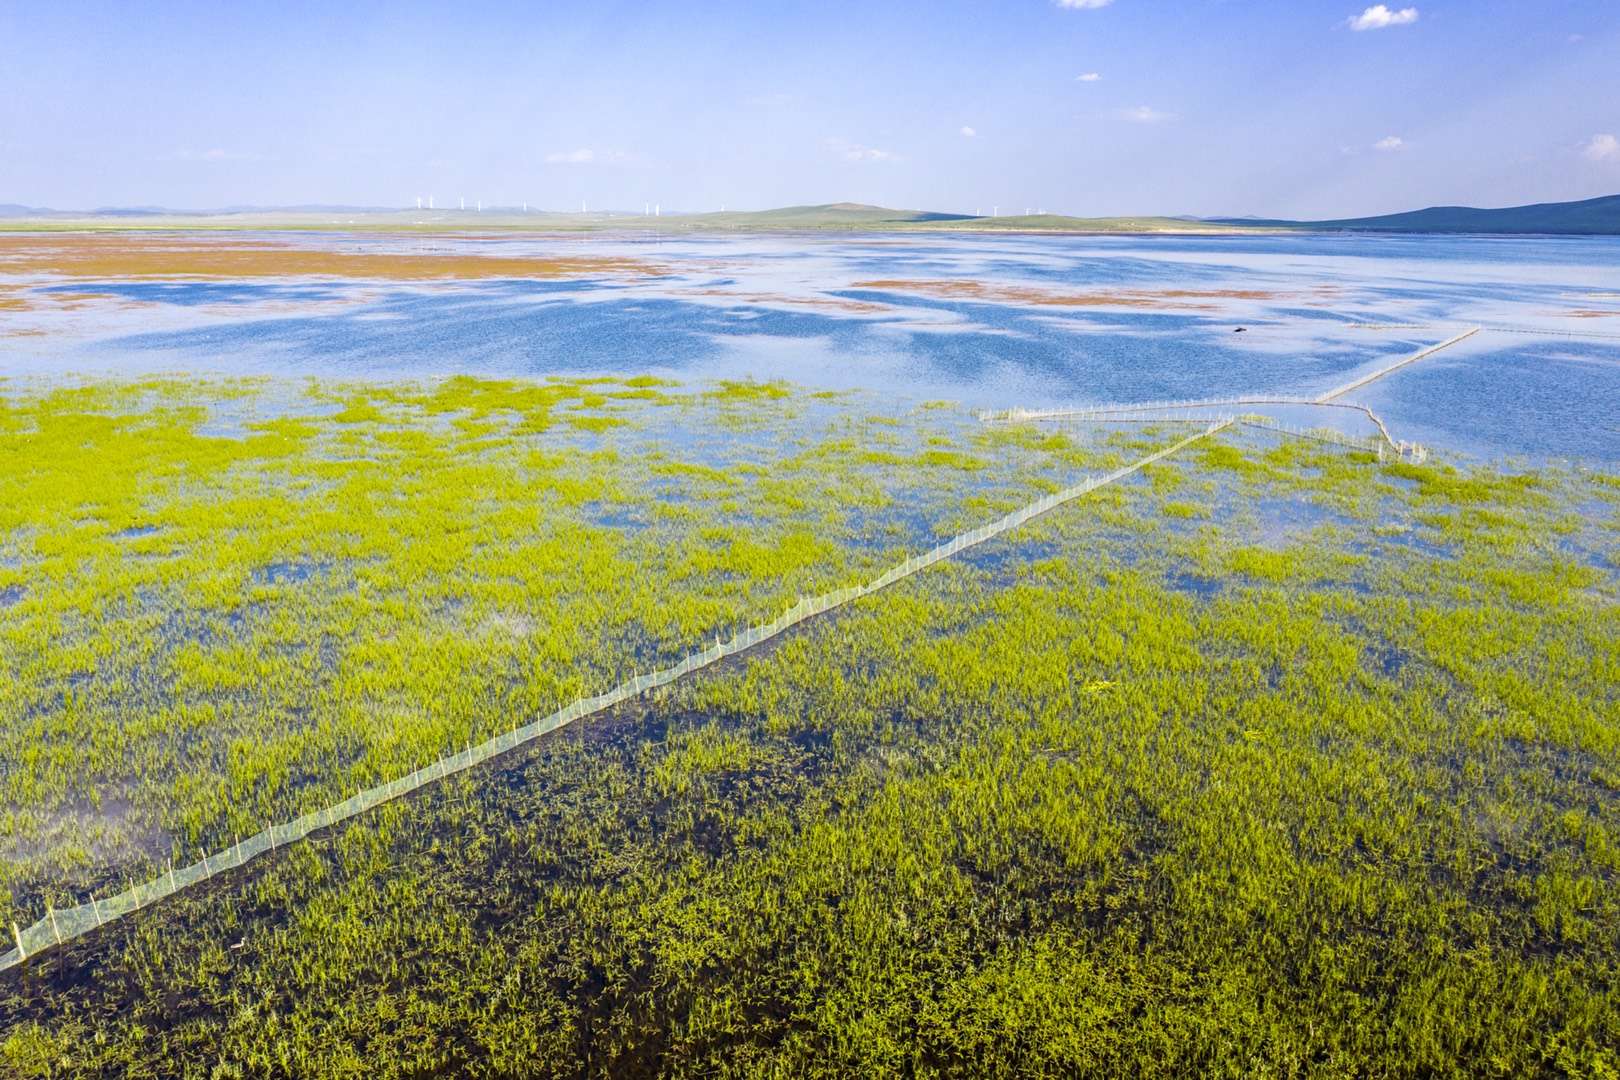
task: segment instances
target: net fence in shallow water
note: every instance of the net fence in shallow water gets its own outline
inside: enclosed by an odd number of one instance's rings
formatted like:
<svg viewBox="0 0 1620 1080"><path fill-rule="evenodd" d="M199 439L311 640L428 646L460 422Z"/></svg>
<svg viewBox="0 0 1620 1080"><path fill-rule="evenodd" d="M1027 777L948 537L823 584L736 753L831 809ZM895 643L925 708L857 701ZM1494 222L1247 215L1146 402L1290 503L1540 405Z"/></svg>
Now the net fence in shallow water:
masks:
<svg viewBox="0 0 1620 1080"><path fill-rule="evenodd" d="M184 868L173 868L153 879L106 898L96 898L72 908L48 911L44 917L26 929L11 926L14 947L0 955L0 970L7 969L52 946L59 945L202 881L421 787L470 768L542 736L763 643L803 621L879 591L934 564L1020 526L1042 514L1129 475L1234 423L1228 417L1126 466L1050 494L894 566L871 581L801 600L773 621L752 627L728 640L687 656L674 666L638 676L596 696L579 699L546 716L448 756L394 780L360 792L336 804L264 830Z"/></svg>

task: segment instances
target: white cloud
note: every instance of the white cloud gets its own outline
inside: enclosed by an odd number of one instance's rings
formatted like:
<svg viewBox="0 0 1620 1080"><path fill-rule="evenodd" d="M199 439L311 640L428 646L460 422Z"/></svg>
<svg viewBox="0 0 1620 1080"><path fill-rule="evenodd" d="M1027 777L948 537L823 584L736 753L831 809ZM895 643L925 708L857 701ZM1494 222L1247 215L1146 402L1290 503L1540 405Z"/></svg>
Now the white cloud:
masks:
<svg viewBox="0 0 1620 1080"><path fill-rule="evenodd" d="M1620 161L1620 139L1613 133L1595 134L1585 145L1582 149L1583 156L1590 160L1599 162L1610 161Z"/></svg>
<svg viewBox="0 0 1620 1080"><path fill-rule="evenodd" d="M959 129L962 136L971 138L976 136L977 134L976 130L970 126L963 126Z"/></svg>
<svg viewBox="0 0 1620 1080"><path fill-rule="evenodd" d="M1061 8L1073 10L1083 10L1098 9L1108 6L1114 0L1056 0L1057 5Z"/></svg>
<svg viewBox="0 0 1620 1080"><path fill-rule="evenodd" d="M594 161L596 157L595 152L588 148L581 148L570 151L561 151L549 153L544 157L547 164L588 164Z"/></svg>
<svg viewBox="0 0 1620 1080"><path fill-rule="evenodd" d="M1387 152L1392 152L1404 149L1406 145L1401 137L1393 135L1389 135L1379 140L1373 144L1374 149Z"/></svg>
<svg viewBox="0 0 1620 1080"><path fill-rule="evenodd" d="M589 148L580 148L569 151L558 151L546 154L544 160L547 164L578 165L601 164L620 164L635 161L631 154L616 150L604 150L600 151Z"/></svg>
<svg viewBox="0 0 1620 1080"><path fill-rule="evenodd" d="M1367 8L1360 14L1349 18L1346 23L1353 31L1367 31L1415 23L1419 18L1419 10L1414 7L1392 10L1384 4L1377 4Z"/></svg>
<svg viewBox="0 0 1620 1080"><path fill-rule="evenodd" d="M173 156L176 160L208 162L237 162L266 160L264 155L250 152L239 152L216 148L200 151L185 149L179 150Z"/></svg>
<svg viewBox="0 0 1620 1080"><path fill-rule="evenodd" d="M839 138L828 138L826 142L827 147L836 154L849 161L894 162L902 160L899 154L882 149L867 147Z"/></svg>
<svg viewBox="0 0 1620 1080"><path fill-rule="evenodd" d="M1174 118L1174 114L1155 109L1147 105L1140 105L1135 107L1121 110L1120 116L1125 119L1134 123L1145 124L1156 124Z"/></svg>
<svg viewBox="0 0 1620 1080"><path fill-rule="evenodd" d="M1100 81L1102 77L1098 72L1089 72L1081 74L1076 77L1077 81L1088 83L1094 83Z"/></svg>

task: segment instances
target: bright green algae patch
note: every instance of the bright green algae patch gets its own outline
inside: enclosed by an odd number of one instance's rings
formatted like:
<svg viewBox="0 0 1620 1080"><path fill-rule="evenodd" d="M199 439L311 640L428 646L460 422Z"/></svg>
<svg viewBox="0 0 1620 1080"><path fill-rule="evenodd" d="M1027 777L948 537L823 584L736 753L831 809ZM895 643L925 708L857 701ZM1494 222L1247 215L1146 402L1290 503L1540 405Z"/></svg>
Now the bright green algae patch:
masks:
<svg viewBox="0 0 1620 1080"><path fill-rule="evenodd" d="M812 594L867 577L956 528L965 498L1008 508L1049 489L1081 459L1110 462L1120 454L987 443L975 423L958 414L942 436L984 466L967 472L942 446L940 420L870 415L859 400L813 397L772 383L683 388L651 379L520 382L454 378L422 385L162 379L12 387L0 405L0 926L156 875L258 832L664 664Z"/></svg>
<svg viewBox="0 0 1620 1080"><path fill-rule="evenodd" d="M49 954L0 981L4 1063L20 1075L188 1070L198 1075L812 1075L1613 1075L1620 1066L1620 617L1614 480L1577 471L1510 475L1438 465L1391 467L1298 444L1229 439L1179 457L795 633L781 646L398 803ZM988 429L956 449L980 457L1047 438L1028 429ZM1067 438L1047 454L1084 454Z"/></svg>

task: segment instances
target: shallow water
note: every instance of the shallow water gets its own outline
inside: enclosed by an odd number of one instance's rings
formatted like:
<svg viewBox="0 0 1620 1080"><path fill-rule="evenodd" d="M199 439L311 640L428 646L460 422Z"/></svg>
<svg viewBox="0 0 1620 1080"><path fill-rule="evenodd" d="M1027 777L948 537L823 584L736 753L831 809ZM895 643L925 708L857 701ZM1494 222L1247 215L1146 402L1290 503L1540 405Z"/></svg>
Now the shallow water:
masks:
<svg viewBox="0 0 1620 1080"><path fill-rule="evenodd" d="M952 398L977 407L1034 406L1255 394L1313 395L1475 324L1489 328L1473 339L1354 394L1388 419L1396 435L1472 456L1620 462L1620 240L1606 238L1356 237L725 236L439 237L309 234L274 241L350 252L623 257L654 265L656 275L599 273L580 278L427 282L332 280L312 277L170 282L12 277L0 281L25 302L0 331L0 374L172 370L381 378L448 374L524 375L652 372L684 378L782 378L814 386L872 389L904 399Z"/></svg>

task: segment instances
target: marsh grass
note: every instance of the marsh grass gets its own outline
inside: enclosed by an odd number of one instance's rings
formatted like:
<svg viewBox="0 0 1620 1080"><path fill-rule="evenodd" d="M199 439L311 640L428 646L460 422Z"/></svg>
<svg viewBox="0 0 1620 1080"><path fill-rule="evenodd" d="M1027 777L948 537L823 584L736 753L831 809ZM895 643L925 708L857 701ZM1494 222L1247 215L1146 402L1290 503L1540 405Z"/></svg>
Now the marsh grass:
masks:
<svg viewBox="0 0 1620 1080"><path fill-rule="evenodd" d="M156 872L410 770L776 614L799 597L844 584L929 542L968 489L1009 504L1026 499L1043 456L1012 447L993 474L965 476L949 461L918 464L941 427L873 425L848 409L765 383L685 390L653 379L522 382L455 377L428 384L344 384L164 379L14 387L0 404L0 592L6 599L0 646L0 923L21 922ZM862 460L863 441L872 430L908 452L900 467ZM914 511L899 531L870 532L878 512L900 498ZM721 418L742 411L758 437L738 438Z"/></svg>
<svg viewBox="0 0 1620 1080"><path fill-rule="evenodd" d="M0 975L0 1062L20 1076L164 1072L222 1076L523 1075L1613 1075L1620 1066L1620 587L1610 561L1613 520L1570 509L1613 504L1613 487L1589 472L1545 470L1525 478L1442 465L1383 467L1363 456L1250 434L1170 459L1000 540L796 630L777 645L346 824ZM785 538L764 566L854 568L864 556L815 489L841 483L834 462L865 477L834 489L837 504L882 492L1016 502L1016 488L959 485L1006 466L1031 490L1068 464L1097 468L1166 436L1132 431L1088 443L1034 433L953 438L963 452L997 461L981 473L919 464L949 413L906 440L905 465L854 461L866 444L837 431L807 448L793 514L817 513L802 565ZM628 487L653 474L700 508L758 477L703 454L643 462L626 442L613 467ZM765 588L766 573L721 521L695 551L733 553L693 574ZM413 694L443 691L416 681L408 619L388 638L351 645ZM405 694L366 731L416 738L434 714ZM534 680L595 651L570 637L513 681ZM94 735L102 726L53 694L45 716ZM1275 519L1254 509L1270 500L1307 501L1322 512ZM428 555L419 590L461 565ZM801 468L777 457L764 467L791 482ZM488 666L485 644L471 644L458 662ZM1176 587L1190 576L1219 586L1203 594ZM619 559L669 560L632 544ZM731 609L697 609L699 631ZM657 603L689 604L682 585Z"/></svg>

